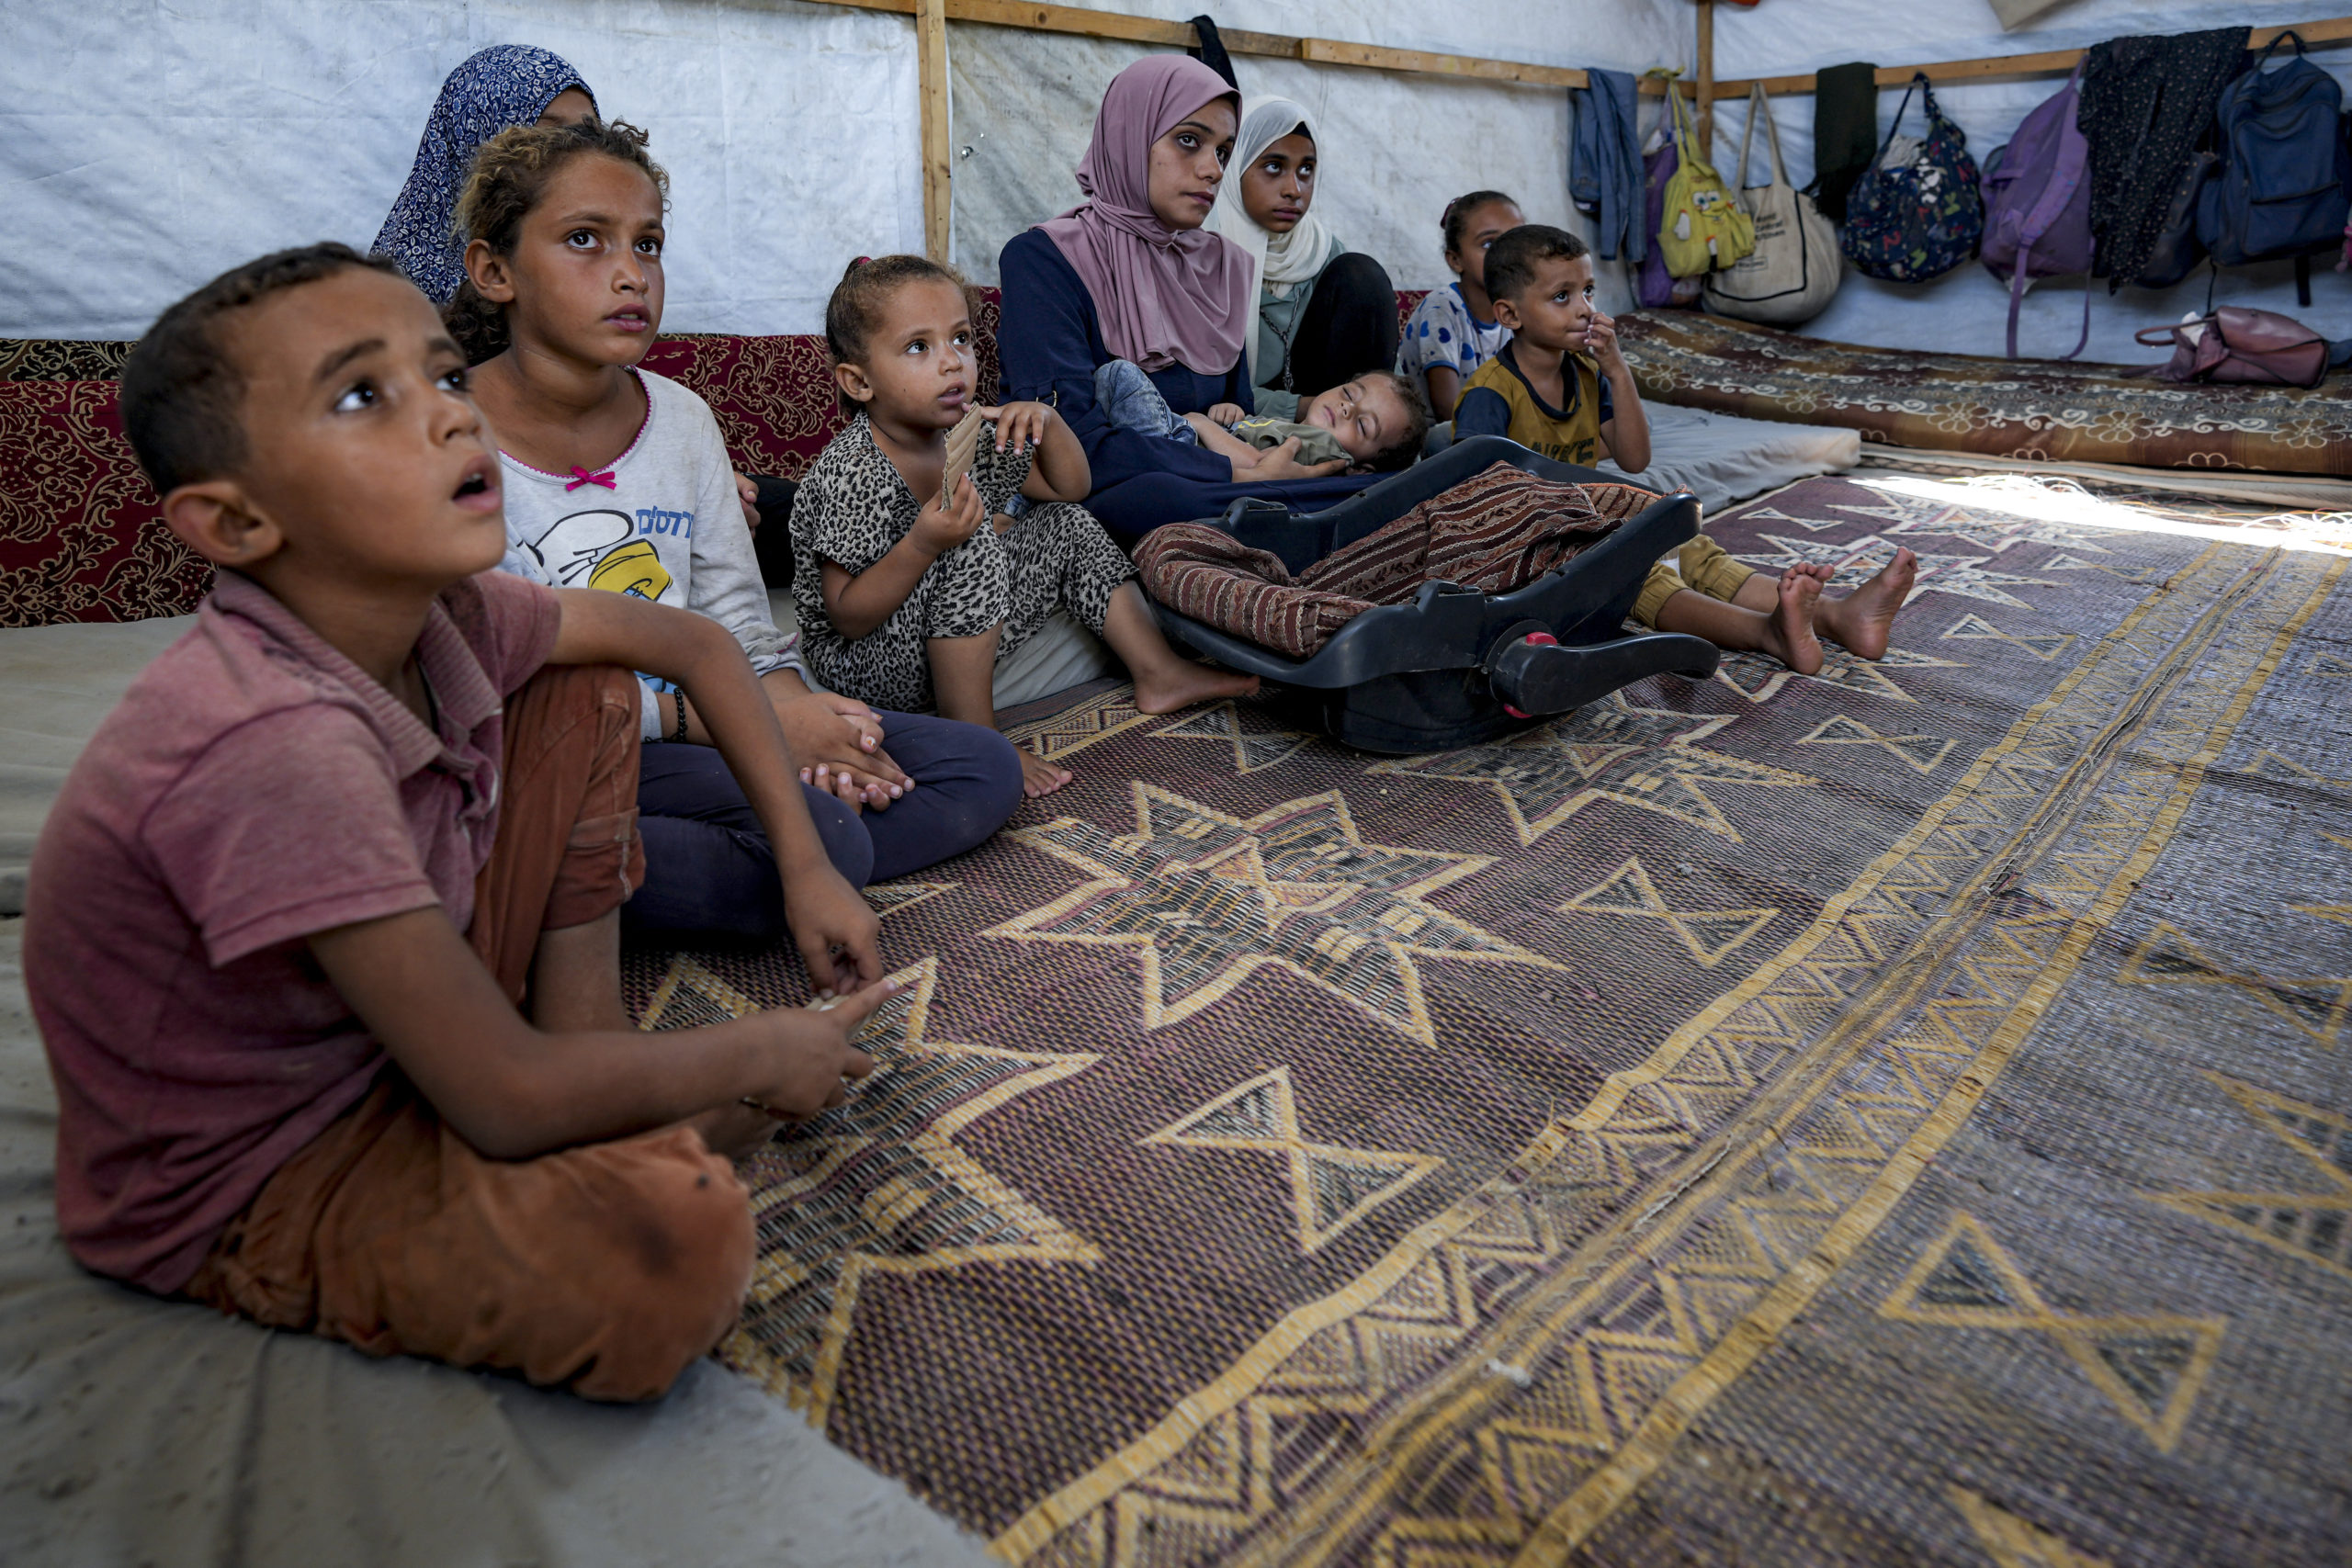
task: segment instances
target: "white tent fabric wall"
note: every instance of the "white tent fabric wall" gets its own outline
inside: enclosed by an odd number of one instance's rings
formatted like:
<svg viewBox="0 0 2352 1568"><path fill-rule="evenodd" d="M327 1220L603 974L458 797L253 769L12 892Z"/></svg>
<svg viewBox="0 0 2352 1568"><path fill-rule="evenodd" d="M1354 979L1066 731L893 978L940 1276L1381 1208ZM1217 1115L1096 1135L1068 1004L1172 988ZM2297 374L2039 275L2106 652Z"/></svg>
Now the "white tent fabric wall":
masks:
<svg viewBox="0 0 2352 1568"><path fill-rule="evenodd" d="M1475 188L1501 188L1517 197L1531 220L1590 230L1566 200L1568 107L1564 89L1315 64L1237 54L1232 58L1246 97L1289 96L1310 111L1319 154L1317 214L1354 249L1380 259L1400 288L1430 288L1452 281L1442 256L1439 220L1448 199ZM994 283L1001 246L1023 228L1077 204L1075 177L1103 85L1146 49L1119 42L978 25L950 24L955 167L954 261L976 282ZM1690 6L1681 0L1553 0L1540 8L1483 0L1435 8L1411 0L1278 4L1218 6L1219 24L1556 64L1641 69L1662 61L1688 64L1692 44ZM1602 266L1602 306L1613 311L1631 306L1622 267ZM1199 0L1158 0L1122 8L1181 20L1201 10Z"/></svg>
<svg viewBox="0 0 2352 1568"><path fill-rule="evenodd" d="M2341 7L2253 6L2225 0L2073 0L2015 31L2004 32L1987 0L1904 6L1894 27L1883 0L1765 0L1755 8L1717 6L1715 73L1723 80L1797 73L1862 58L1883 66L2089 46L2123 34L2176 33L2225 26L2279 25L2326 15ZM1973 261L1929 285L1886 284L1850 272L1828 310L1801 329L1813 337L1882 346L2000 355L2008 297L2005 286ZM2103 281L2094 285L2087 360L2132 364L2161 362L2167 351L2134 344L2133 329L2170 322L2205 308L2208 273L2201 268L2170 291L2126 288L2110 297ZM2352 282L2324 255L2313 259L2312 306L2297 305L2290 262L2222 272L2213 299L2285 312L2333 339L2352 335ZM1980 162L2006 141L2024 116L2064 85L2062 77L1937 86L1939 106L1967 132L1969 152ZM2072 349L2081 330L2084 283L2069 277L2035 284L2020 310L2019 352L2053 358ZM1790 176L1801 186L1814 175L1813 97L1793 93L1771 100ZM1715 156L1726 184L1736 184L1736 161L1748 107L1744 98L1717 105ZM2314 49L2312 62L2352 85L2352 46ZM1880 134L1892 123L1903 88L1880 88ZM1767 179L1767 143L1759 127L1749 182ZM1905 129L1918 135L1922 118L1916 95Z"/></svg>
<svg viewBox="0 0 2352 1568"><path fill-rule="evenodd" d="M226 267L270 249L329 237L366 247L407 175L428 110L447 73L479 47L509 41L549 47L582 69L607 115L647 126L673 181L667 326L674 330L771 333L814 330L844 256L922 244L916 61L907 17L834 6L674 0L418 0L398 5L267 0L86 0L40 6L37 45L28 7L12 7L0 61L0 200L10 215L12 288L0 312L0 336L133 338L173 299Z"/></svg>

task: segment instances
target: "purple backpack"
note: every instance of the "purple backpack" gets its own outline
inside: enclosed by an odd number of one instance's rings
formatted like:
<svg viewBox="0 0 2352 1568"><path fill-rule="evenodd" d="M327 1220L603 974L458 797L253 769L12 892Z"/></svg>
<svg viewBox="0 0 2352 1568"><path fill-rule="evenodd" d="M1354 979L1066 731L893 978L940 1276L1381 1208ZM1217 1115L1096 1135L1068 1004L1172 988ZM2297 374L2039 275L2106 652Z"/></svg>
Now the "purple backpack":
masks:
<svg viewBox="0 0 2352 1568"><path fill-rule="evenodd" d="M2064 87L2025 118L2007 145L1988 158L1982 182L1986 213L1981 259L1995 276L2008 281L2007 357L2017 359L2019 308L2029 279L2089 272L2092 263L2087 142L2076 125L2080 66ZM2087 342L2090 294L2086 290L2083 334L2065 359L2080 355Z"/></svg>

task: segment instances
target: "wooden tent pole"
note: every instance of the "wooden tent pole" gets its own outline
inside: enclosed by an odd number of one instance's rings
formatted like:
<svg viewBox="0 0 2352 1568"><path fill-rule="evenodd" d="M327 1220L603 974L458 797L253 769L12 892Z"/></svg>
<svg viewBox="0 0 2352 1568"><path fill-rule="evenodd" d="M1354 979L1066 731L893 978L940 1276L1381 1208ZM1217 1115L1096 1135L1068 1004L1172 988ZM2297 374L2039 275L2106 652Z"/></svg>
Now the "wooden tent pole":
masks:
<svg viewBox="0 0 2352 1568"><path fill-rule="evenodd" d="M952 172L949 65L944 0L916 0L916 24L921 109L920 137L922 175L922 201L926 253L932 260L944 264L949 261L952 226Z"/></svg>
<svg viewBox="0 0 2352 1568"><path fill-rule="evenodd" d="M1589 78L1581 69L1235 29L1220 29L1220 37L1229 52L1409 73L1432 73L1538 85L1585 87ZM944 18L1181 48L1196 47L1199 39L1192 25L1028 0L940 0ZM809 3L917 16L922 0L809 0ZM1662 96L1668 87L1645 77L1637 89L1647 96ZM1686 81L1675 86L1688 96L1694 91Z"/></svg>
<svg viewBox="0 0 2352 1568"><path fill-rule="evenodd" d="M1696 81L1697 128L1701 158L1712 164L1713 161L1714 41L1714 0L1697 0L1695 76Z"/></svg>

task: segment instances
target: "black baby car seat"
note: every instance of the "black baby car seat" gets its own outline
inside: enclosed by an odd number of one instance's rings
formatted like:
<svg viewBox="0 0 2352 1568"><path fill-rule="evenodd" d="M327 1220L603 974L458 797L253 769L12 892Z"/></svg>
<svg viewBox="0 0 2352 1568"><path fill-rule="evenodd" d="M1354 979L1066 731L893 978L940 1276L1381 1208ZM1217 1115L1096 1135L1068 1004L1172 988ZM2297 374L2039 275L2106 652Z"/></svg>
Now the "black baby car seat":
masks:
<svg viewBox="0 0 2352 1568"><path fill-rule="evenodd" d="M1651 566L1699 532L1699 502L1687 491L1662 498L1559 569L1508 593L1491 595L1441 581L1425 581L1412 603L1377 606L1353 617L1306 660L1294 660L1154 604L1170 641L1284 687L1288 703L1342 744L1378 754L1416 754L1476 744L1577 707L1654 673L1675 672L1698 681L1715 671L1718 650L1704 639L1677 633L1624 634L1623 626ZM1415 507L1501 461L1544 479L1580 484L1620 484L1620 479L1548 459L1500 436L1467 439L1325 511L1306 515L1247 497L1209 523L1251 547L1275 554L1295 572L1387 525Z"/></svg>

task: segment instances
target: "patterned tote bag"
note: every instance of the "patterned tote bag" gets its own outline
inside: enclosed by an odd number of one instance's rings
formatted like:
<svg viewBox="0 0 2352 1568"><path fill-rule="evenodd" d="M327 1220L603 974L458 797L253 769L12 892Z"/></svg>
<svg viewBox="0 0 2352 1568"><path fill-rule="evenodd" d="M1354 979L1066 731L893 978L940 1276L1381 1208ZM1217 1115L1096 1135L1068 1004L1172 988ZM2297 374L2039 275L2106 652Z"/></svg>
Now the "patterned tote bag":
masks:
<svg viewBox="0 0 2352 1568"><path fill-rule="evenodd" d="M1974 255L1984 233L1984 212L1978 169L1965 149L1965 133L1939 112L1926 73L1917 73L1877 157L1851 190L1842 247L1846 257L1864 275L1892 281L1918 282L1932 279L1964 264ZM1921 141L1900 136L1900 126L1914 91L1924 93L1928 134Z"/></svg>

